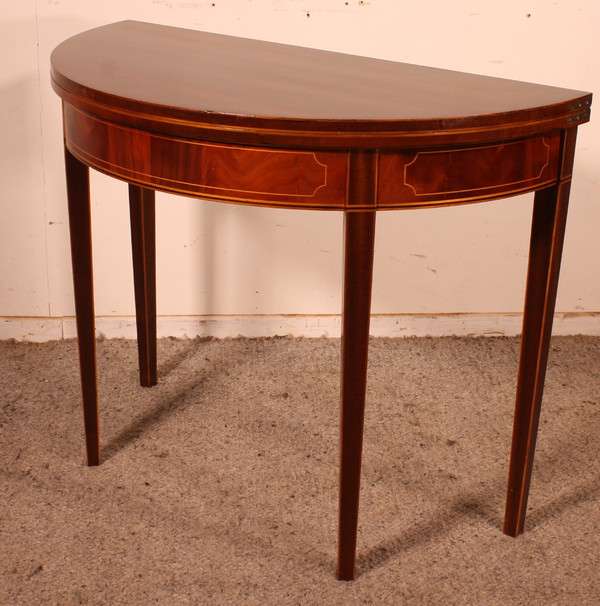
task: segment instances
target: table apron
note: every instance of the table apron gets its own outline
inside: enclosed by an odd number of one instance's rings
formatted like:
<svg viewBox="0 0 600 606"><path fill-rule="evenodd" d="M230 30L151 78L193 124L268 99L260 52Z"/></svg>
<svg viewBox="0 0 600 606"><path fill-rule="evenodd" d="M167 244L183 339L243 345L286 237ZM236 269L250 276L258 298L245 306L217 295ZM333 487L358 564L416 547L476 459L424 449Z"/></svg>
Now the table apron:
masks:
<svg viewBox="0 0 600 606"><path fill-rule="evenodd" d="M147 131L109 122L64 102L65 142L72 154L89 166L115 177L150 188L194 197L273 207L333 210L391 209L427 207L470 203L534 191L555 183L558 178L562 136L559 130L532 135L526 138L498 143L414 150L371 150L377 155L368 179L374 178L373 198L358 205L352 201L352 152L348 150L327 151L306 149L238 146L224 143L199 141Z"/></svg>

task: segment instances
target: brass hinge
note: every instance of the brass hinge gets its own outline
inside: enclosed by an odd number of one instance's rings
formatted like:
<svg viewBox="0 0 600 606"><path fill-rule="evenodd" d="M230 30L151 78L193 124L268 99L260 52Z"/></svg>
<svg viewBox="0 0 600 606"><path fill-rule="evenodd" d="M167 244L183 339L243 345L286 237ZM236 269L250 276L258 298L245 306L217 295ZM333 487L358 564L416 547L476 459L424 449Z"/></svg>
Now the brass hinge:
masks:
<svg viewBox="0 0 600 606"><path fill-rule="evenodd" d="M586 109L586 110L579 112L575 114L572 114L567 117L567 124L574 125L589 120L590 116L590 109Z"/></svg>
<svg viewBox="0 0 600 606"><path fill-rule="evenodd" d="M591 103L590 99L585 99L585 100L574 102L570 107L570 111L575 111L579 109L585 108L589 108L591 104Z"/></svg>

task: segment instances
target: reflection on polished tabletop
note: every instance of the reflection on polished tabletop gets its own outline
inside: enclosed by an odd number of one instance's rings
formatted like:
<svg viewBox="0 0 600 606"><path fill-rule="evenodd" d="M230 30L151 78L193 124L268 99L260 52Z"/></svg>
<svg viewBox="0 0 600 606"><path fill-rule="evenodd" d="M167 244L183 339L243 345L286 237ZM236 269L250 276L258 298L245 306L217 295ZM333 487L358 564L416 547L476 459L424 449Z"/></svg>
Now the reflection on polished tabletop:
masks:
<svg viewBox="0 0 600 606"><path fill-rule="evenodd" d="M89 167L128 182L141 385L156 385L155 190L226 202L285 208L336 210L344 212L345 253L342 331L340 492L338 577L345 580L354 579L376 211L464 204L535 192L523 328L504 531L513 537L523 532L554 310L578 125L590 120L591 93L131 21L95 28L64 41L52 53L52 86L63 101L66 173L87 458L89 466L100 464L93 299Z"/></svg>

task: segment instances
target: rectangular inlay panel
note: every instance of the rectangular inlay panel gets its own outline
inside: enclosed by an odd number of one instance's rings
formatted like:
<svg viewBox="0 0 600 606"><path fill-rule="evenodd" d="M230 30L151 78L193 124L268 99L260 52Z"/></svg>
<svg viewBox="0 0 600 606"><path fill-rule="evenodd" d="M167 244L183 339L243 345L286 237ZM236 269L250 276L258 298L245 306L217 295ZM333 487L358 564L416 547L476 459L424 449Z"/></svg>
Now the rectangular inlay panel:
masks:
<svg viewBox="0 0 600 606"><path fill-rule="evenodd" d="M380 154L378 186L378 208L390 207L431 205L435 203L473 201L484 198L514 194L538 188L555 180L558 174L558 158L560 146L560 133L556 131L547 135L495 145L415 152L407 151L385 151Z"/></svg>
<svg viewBox="0 0 600 606"><path fill-rule="evenodd" d="M246 147L166 137L147 131L137 130L98 119L65 104L65 132L68 148L78 157L87 164L109 174L153 188L189 195L255 204L265 203L272 206L339 209L345 206L347 179L347 154L343 152L319 152Z"/></svg>

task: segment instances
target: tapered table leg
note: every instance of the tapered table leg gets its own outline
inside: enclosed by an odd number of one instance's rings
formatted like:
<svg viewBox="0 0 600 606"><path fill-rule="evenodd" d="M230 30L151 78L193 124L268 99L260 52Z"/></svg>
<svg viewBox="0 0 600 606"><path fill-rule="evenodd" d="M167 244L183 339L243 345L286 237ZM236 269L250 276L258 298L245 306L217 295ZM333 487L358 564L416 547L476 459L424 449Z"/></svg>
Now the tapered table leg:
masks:
<svg viewBox="0 0 600 606"><path fill-rule="evenodd" d="M341 426L341 446L339 524L338 578L342 580L353 580L355 573L355 568L362 448L367 370L370 310L372 281L375 223L375 211L348 211L345 216L345 258L342 333Z"/></svg>
<svg viewBox="0 0 600 606"><path fill-rule="evenodd" d="M510 465L504 528L506 534L516 537L523 531L538 427L555 304L570 189L570 179L555 186L537 192L535 196L524 314Z"/></svg>
<svg viewBox="0 0 600 606"><path fill-rule="evenodd" d="M155 191L130 184L129 189L130 213L133 266L139 365L140 373L140 385L145 386L152 386L157 384L156 306L155 236Z"/></svg>
<svg viewBox="0 0 600 606"><path fill-rule="evenodd" d="M91 466L100 464L99 429L97 391L94 307L91 229L89 179L89 169L69 152L65 146L65 159L71 250L78 343L80 365L87 458L87 464Z"/></svg>

